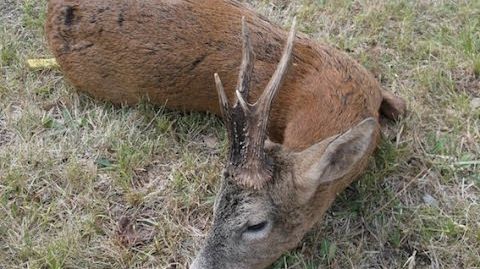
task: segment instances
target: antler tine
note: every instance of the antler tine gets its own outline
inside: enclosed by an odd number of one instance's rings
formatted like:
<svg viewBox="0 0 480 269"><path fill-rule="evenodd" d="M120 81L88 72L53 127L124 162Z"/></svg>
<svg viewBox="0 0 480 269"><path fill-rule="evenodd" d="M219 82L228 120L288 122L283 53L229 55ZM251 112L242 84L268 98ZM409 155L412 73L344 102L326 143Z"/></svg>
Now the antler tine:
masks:
<svg viewBox="0 0 480 269"><path fill-rule="evenodd" d="M297 23L296 18L294 18L292 24L287 43L284 49L282 57L278 65L276 70L271 79L267 85L264 91L258 100L254 105L258 109L260 110L264 117L264 122L267 122L268 117L270 110L272 102L282 84L291 61L294 42L296 35L296 25Z"/></svg>
<svg viewBox="0 0 480 269"><path fill-rule="evenodd" d="M226 122L228 121L228 118L230 114L229 109L230 111L229 103L221 80L217 72L214 75L217 92L219 100L219 103L222 115Z"/></svg>
<svg viewBox="0 0 480 269"><path fill-rule="evenodd" d="M240 92L240 91L237 90L236 93L236 97L238 102L242 108L244 112L245 113L249 113L250 111L249 105L247 101L245 100Z"/></svg>
<svg viewBox="0 0 480 269"><path fill-rule="evenodd" d="M251 80L253 72L254 64L254 56L252 47L248 28L245 17L242 17L242 36L243 38L242 61L240 69L238 82L236 90L237 102L236 104L240 104L245 110L248 106L248 96L251 84Z"/></svg>

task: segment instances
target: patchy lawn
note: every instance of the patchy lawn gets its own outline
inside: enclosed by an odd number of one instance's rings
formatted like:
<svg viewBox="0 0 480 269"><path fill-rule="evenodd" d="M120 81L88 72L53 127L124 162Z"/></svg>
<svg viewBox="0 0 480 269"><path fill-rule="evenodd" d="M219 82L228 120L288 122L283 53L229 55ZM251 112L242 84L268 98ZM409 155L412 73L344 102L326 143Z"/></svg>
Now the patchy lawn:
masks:
<svg viewBox="0 0 480 269"><path fill-rule="evenodd" d="M26 66L26 59L50 57L43 34L46 0L1 0L0 7L0 268L184 268L193 256L209 226L219 173L225 156L225 136L221 121L212 116L201 114L179 114L146 104L133 108L117 108L76 93L56 70L31 71ZM273 268L480 268L480 104L480 1L373 1L280 0L268 1L249 1L250 5L280 25L288 25L293 15L298 17L301 30L318 40L345 50L374 73L387 89L405 98L409 105L409 115L399 123L385 123L383 141L367 173L339 197L323 223L310 233L299 247L283 256Z"/></svg>

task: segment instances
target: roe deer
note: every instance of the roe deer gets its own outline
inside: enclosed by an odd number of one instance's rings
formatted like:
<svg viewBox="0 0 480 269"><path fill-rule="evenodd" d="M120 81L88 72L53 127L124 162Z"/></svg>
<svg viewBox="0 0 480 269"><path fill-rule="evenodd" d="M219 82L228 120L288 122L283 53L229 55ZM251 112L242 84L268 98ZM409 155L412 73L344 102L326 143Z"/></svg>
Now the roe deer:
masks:
<svg viewBox="0 0 480 269"><path fill-rule="evenodd" d="M223 117L228 131L230 152L214 207L214 221L204 246L191 266L192 269L205 268L265 268L287 250L296 246L308 230L320 220L339 192L343 190L364 170L379 138L378 116L380 111L390 118L396 118L404 112L405 104L401 99L384 91L371 74L344 53L295 34L295 22L289 35L237 1L209 0L120 0L50 0L46 27L48 42L64 73L73 85L95 97L117 103L135 104L143 98L169 108L194 111L208 111ZM282 54L282 43L287 44Z"/></svg>

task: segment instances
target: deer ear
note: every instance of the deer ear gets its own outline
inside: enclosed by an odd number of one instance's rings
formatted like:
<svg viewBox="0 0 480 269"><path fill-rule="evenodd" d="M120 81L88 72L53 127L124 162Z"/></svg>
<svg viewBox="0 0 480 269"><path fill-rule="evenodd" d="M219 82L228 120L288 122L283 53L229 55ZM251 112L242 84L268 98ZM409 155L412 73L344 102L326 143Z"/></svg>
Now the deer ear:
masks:
<svg viewBox="0 0 480 269"><path fill-rule="evenodd" d="M304 188L301 188L307 191L309 190L314 192L320 184L330 182L343 177L355 169L360 160L367 154L371 147L372 142L375 138L378 128L378 122L373 118L368 118L343 134L329 138L312 146L301 152L295 154L295 168L296 174L300 177L295 180Z"/></svg>

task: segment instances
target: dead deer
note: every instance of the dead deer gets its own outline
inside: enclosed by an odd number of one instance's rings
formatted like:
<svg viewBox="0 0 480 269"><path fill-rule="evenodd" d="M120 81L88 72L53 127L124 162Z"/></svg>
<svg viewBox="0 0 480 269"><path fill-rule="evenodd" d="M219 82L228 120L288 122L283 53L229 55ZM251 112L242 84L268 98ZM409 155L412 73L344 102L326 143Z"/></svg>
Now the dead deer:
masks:
<svg viewBox="0 0 480 269"><path fill-rule="evenodd" d="M48 42L64 73L73 85L95 97L117 103L135 104L144 98L169 108L194 111L208 111L224 118L229 138L229 154L214 207L214 221L204 246L191 266L192 269L207 268L265 268L287 250L295 247L310 228L320 220L337 195L365 170L368 160L378 143L380 130L378 122L379 112L390 118L396 118L404 112L405 104L401 99L383 90L371 74L344 53L296 34L294 22L289 34L235 1L209 0L199 1L177 0L152 0L146 1L124 0L50 0L46 28ZM282 43L287 43L285 48L281 54Z"/></svg>

